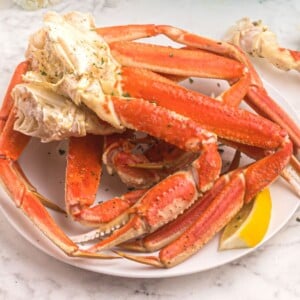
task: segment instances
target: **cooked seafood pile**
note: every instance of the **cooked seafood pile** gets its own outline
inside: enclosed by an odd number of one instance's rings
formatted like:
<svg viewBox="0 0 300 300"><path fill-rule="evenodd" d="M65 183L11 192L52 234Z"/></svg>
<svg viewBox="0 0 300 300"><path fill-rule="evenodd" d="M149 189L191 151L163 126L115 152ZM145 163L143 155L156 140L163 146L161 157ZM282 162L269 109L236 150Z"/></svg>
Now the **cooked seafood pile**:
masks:
<svg viewBox="0 0 300 300"><path fill-rule="evenodd" d="M158 267L172 267L182 262L198 251L238 213L240 209L280 176L284 177L294 190L300 195L299 162L295 156L300 146L300 133L298 125L270 98L253 66L246 55L238 46L222 41L216 41L167 25L132 25L97 28L91 15L76 12L60 15L51 11L45 15L44 26L30 37L25 61L18 66L13 77L1 110L0 161L0 179L14 202L48 238L68 255L93 258L115 258L119 256ZM17 160L32 136L37 137L43 142L65 139L69 142L67 161L65 196L66 211L73 220L94 228L86 234L72 239L65 234L45 208L49 204L27 179ZM98 204L94 204L102 169L101 156L110 173L116 173L133 191ZM228 82L228 88L215 98L185 88L178 82L190 77L222 79ZM254 160L252 164L240 168L237 158L226 172L221 174L222 162L218 148L219 141L236 150L236 158L241 151ZM133 41L161 34L186 47L177 48ZM159 251L158 256L142 256L126 253L124 249L146 252ZM258 114L253 113L238 107L244 99ZM90 248L83 247L79 244L90 240L95 241ZM102 251L112 249L112 254Z"/></svg>

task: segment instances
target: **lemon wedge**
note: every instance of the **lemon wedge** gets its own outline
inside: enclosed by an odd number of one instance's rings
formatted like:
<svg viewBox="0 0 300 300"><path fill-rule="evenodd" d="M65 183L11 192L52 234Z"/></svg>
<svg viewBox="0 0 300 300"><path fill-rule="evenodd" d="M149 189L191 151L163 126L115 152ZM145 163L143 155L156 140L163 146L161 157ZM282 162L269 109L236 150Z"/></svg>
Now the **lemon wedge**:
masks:
<svg viewBox="0 0 300 300"><path fill-rule="evenodd" d="M267 231L270 222L272 205L271 196L268 188L257 194L254 200L244 206L237 214L227 225L224 230L221 236L219 246L219 250L235 249L240 248L246 248L255 247L264 237Z"/></svg>

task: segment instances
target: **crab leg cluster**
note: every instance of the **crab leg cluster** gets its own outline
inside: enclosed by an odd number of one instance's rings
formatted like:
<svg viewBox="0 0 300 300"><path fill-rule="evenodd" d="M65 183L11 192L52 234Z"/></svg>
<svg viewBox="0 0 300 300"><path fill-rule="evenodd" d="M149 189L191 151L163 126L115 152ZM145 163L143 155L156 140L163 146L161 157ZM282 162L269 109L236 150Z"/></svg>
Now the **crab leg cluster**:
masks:
<svg viewBox="0 0 300 300"><path fill-rule="evenodd" d="M90 254L88 251L82 250L69 238L55 222L45 208L44 203L49 203L49 201L39 194L26 177L17 160L28 143L30 139L30 137L13 130L15 115L13 107L13 100L11 97L11 91L14 86L22 81L22 76L26 71L28 67L28 62L23 62L17 67L14 75L6 94L1 111L1 121L2 131L0 137L0 180L2 185L15 203L41 231L61 249L68 255L72 256L85 257L91 256L95 258L116 258L112 255L96 254Z"/></svg>
<svg viewBox="0 0 300 300"><path fill-rule="evenodd" d="M154 62L145 55L149 51L149 56L156 56L157 60L165 61L168 54L170 57L170 49L165 48L161 48L162 52L149 50L154 46L146 45L142 45L141 47L137 44L126 42L112 44L112 49L114 56L127 66L122 68L123 80L124 84L131 95L140 97L145 99L149 98L150 92L152 95L151 101L155 102L159 105L166 107L181 114L185 115L210 129L208 125L213 126L211 123L215 114L217 114L218 103L207 102L205 96L196 93L184 91L184 89L151 72L139 69L131 68L138 66L142 62L142 66L151 69L152 65L147 61ZM289 158L292 153L291 144L284 136L283 130L274 129L275 135L278 142L277 146L273 145L262 145L267 141L266 137L271 135L270 128L267 124L263 131L267 135L260 141L256 140L252 140L253 137L257 138L259 134L255 132L246 143L261 148L277 148L282 142L282 149L275 154L263 160L255 167L251 167L241 172L238 177L237 174L231 175L230 177L238 191L238 195L234 194L231 184L227 184L230 186L229 191L232 191L232 195L237 202L230 210L234 214L238 211L245 201L250 201L257 192L263 188L263 184L259 185L260 180L258 175L264 174L264 179L270 183L279 175L278 170L282 170L284 165L288 162ZM252 89L257 91L257 86L253 85L259 83L259 97L264 98L265 92L260 80L251 66L251 72L244 76L238 81L232 85L230 91L223 95L223 102L230 106L237 106L246 94L249 93L249 87L252 79ZM122 231L118 231L109 238L93 246L92 250L103 249L121 243L124 239L125 235L127 240L138 235L144 234L142 227L149 227L149 223L141 225L137 223L137 217L133 217L127 225ZM151 257L147 259L126 254L119 252L118 253L126 257L137 261L166 267L178 263L177 257L167 260L164 256L167 250L163 250L160 255L160 261ZM224 127L220 128L214 125L214 130L219 136L245 142L244 138L247 139L246 134L245 137L241 137L242 128L240 128L239 137L231 137L228 131L224 133L226 125L230 128L230 120L228 120L229 125L226 123L227 119L222 114L222 120ZM188 74L178 71L175 66L164 68L160 65L156 68L156 63L155 61L152 70L157 72L185 76ZM187 213L166 226L172 228L170 231L177 227L172 223L182 224L182 219L187 219L192 223L191 219ZM147 219L136 206L125 213L127 219L130 214L138 216L142 215L141 219ZM191 242L190 246L195 249L202 247L205 243L205 239L195 247L195 241L189 236L184 236ZM235 117L231 128L234 128L234 123L238 120L243 120L243 117L233 115L239 110L232 110L227 114L231 117ZM220 216L221 224L219 228L217 226L213 232L219 231L224 225L224 217L230 218L230 214L227 212ZM179 64L180 58L185 57L183 51L178 53L172 50L171 58L179 56ZM227 195L223 197L224 190L217 199L225 203L226 199L233 200ZM249 63L246 58L241 55L238 50L234 55L244 62ZM271 164L277 171L269 175L267 180L264 171L268 172L269 168L272 169ZM161 237L161 232L166 231L165 226L161 229L153 233L154 236ZM206 111L207 121L203 120L203 116L196 113L199 111ZM116 47L120 52L120 49L126 53L125 58L119 56L120 54L115 51ZM212 114L207 116L209 105L214 105ZM178 239L175 245L171 244L170 247L177 247L183 240ZM187 253L192 253L191 249L184 243ZM220 105L220 115L227 107ZM137 250L136 243L133 243L129 248ZM248 190L245 194L246 186L242 179L244 175ZM248 118L248 124L246 128L248 135L250 127ZM169 241L171 239L168 231L166 240ZM294 126L296 134L299 134L299 130ZM105 35L105 30L101 28L101 33ZM121 223L125 221L118 218L118 222ZM133 228L138 232L131 233ZM178 60L174 59L174 64L178 63ZM277 165L277 161L281 161L282 164ZM111 39L116 41L116 35ZM138 80L146 77L148 80ZM253 119L252 124L258 124ZM127 230L131 232L126 237ZM158 249L150 247L151 251ZM132 32L128 36L132 39ZM202 109L201 104L207 106ZM197 215L202 215L199 210ZM201 225L205 221L199 221ZM195 106L193 106L193 99L195 102ZM215 225L218 221L214 219ZM156 229L151 228L150 232ZM144 63L144 58L148 64ZM247 96L251 99L251 94ZM179 105L182 105L181 111ZM149 236L144 239L150 239ZM137 243L143 243L142 240ZM183 248L180 254L183 254ZM215 190L212 188L211 193ZM118 28L119 32L122 28ZM233 56L232 52L229 56ZM205 197L209 198L209 194ZM135 212L136 208L139 211ZM205 76L203 73L201 76Z"/></svg>
<svg viewBox="0 0 300 300"><path fill-rule="evenodd" d="M94 29L106 41L113 59L102 56L101 60L115 60L114 70L118 70L118 81L113 84L119 89L103 95L101 102L96 106L95 93L88 97L90 90L97 85L93 82L86 91L61 92L67 83L57 88L58 84L46 83L56 92L78 104L78 97L99 116L104 116L106 122L112 120L110 125L117 125L116 132L125 129L143 132L159 141L162 148L170 144L173 149L179 149L175 156L180 161L163 176L155 172L136 172L128 162L132 161L135 168L140 162L142 167L152 164L150 152L147 158L123 151L128 136L122 134L105 138L89 134L84 137L70 137L67 159L65 202L68 214L75 220L97 228L85 234L71 239L65 235L45 209L45 200L27 180L17 161L30 138L14 129L16 115L10 95L12 88L21 82L21 77L31 65L28 61L19 66L10 86L1 113L2 131L0 137L0 179L14 201L43 233L68 255L102 258L113 257L99 252L117 246L138 251L153 251L162 248L158 257L141 257L118 251L119 255L140 262L159 267L171 267L183 261L196 252L224 227L233 216L260 191L282 174L300 195L300 165L292 153L298 151L300 144L300 132L298 126L268 95L251 63L239 48L230 44L207 39L170 26L142 25L129 25ZM139 187L138 176L145 177L141 179L147 188L133 191L92 207L100 181L102 166L100 158L103 154L109 168L119 171L125 181ZM228 80L230 88L216 99L182 87L176 81L190 76ZM217 147L218 138L256 159L255 163L220 176L222 162ZM182 49L133 42L132 40L163 34L186 47ZM86 250L81 250L76 243L94 239L108 233L112 233ZM243 98L260 114L256 115L238 107ZM76 74L66 74L73 86ZM39 77L30 84L41 84ZM120 165L122 161L126 162L124 167Z"/></svg>

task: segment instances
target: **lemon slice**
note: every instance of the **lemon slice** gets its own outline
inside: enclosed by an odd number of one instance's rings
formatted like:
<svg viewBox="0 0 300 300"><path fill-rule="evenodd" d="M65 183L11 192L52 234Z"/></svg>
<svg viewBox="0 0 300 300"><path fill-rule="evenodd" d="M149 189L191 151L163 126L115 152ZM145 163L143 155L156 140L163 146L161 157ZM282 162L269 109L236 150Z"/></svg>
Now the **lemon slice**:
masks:
<svg viewBox="0 0 300 300"><path fill-rule="evenodd" d="M237 214L227 225L222 233L219 246L219 250L235 249L240 248L246 248L255 247L264 237L267 231L270 222L271 216L272 203L269 189L265 189L257 195L252 201L244 206Z"/></svg>

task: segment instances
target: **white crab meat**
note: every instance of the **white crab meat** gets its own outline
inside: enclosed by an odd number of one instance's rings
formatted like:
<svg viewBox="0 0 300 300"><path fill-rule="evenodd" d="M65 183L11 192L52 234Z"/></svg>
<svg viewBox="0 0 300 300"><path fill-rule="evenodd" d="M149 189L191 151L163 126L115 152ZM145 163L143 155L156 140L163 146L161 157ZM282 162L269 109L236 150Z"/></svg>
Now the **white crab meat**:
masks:
<svg viewBox="0 0 300 300"><path fill-rule="evenodd" d="M116 128L123 128L114 110L113 104L110 100L110 95L122 95L120 80L120 66L114 59L110 53L109 47L102 37L95 32L95 26L94 21L91 15L77 12L72 12L62 16L54 12L48 12L44 18L44 26L37 32L30 37L29 44L26 54L26 58L30 61L32 70L25 74L24 79L27 82L43 84L47 88L65 97L69 98L77 105L83 104L96 113L100 119L107 122Z"/></svg>
<svg viewBox="0 0 300 300"><path fill-rule="evenodd" d="M101 121L94 113L85 107L76 106L73 102L63 96L57 94L50 90L35 84L30 83L18 84L13 90L12 95L15 101L16 119L13 129L28 135L40 138L42 142L47 142L55 140L61 140L73 136L84 136L88 133L100 135L111 134L117 130L105 122Z"/></svg>
<svg viewBox="0 0 300 300"><path fill-rule="evenodd" d="M277 67L281 69L286 70L294 69L300 72L300 61L294 58L293 51L280 47L275 34L271 31L260 21L253 22L248 18L243 18L236 23L232 28L230 28L225 39L230 42L241 47L244 51L251 55L255 57L262 57L267 59L271 63Z"/></svg>

